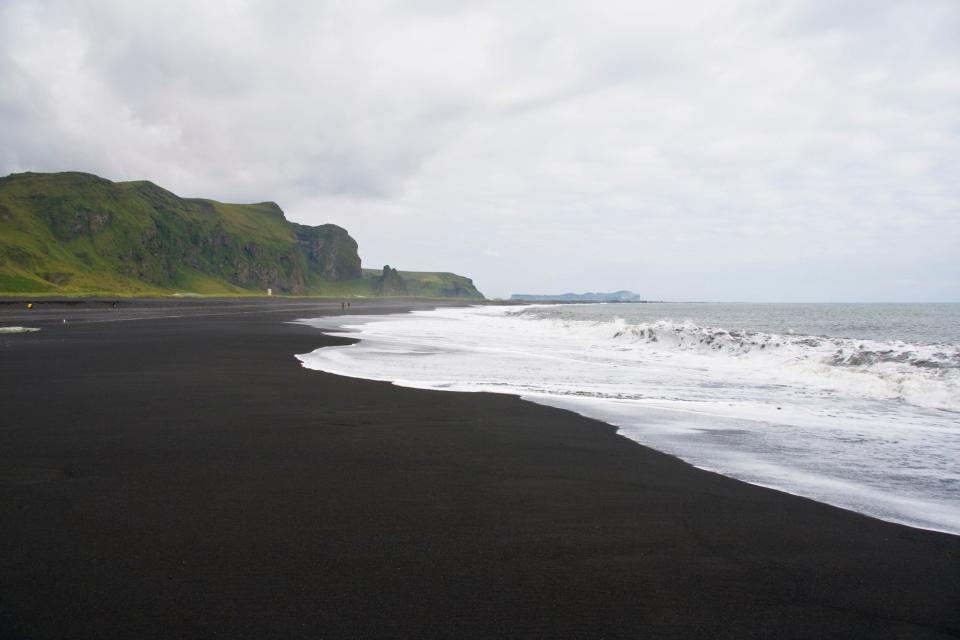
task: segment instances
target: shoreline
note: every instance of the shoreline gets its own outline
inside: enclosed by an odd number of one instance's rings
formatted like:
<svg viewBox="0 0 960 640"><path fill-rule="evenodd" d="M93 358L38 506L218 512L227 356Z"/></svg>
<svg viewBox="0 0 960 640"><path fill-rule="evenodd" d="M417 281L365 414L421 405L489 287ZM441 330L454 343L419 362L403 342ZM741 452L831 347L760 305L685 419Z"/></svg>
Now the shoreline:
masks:
<svg viewBox="0 0 960 640"><path fill-rule="evenodd" d="M960 634L960 540L955 536L897 525L708 472L619 436L611 425L506 395L428 391L305 370L293 356L323 346L350 342L289 321L316 311L340 316L338 303L311 301L288 309L217 309L218 313L125 321L104 311L92 322L67 322L0 312L0 323L42 327L40 332L0 336L0 374L6 418L0 437L0 635L7 637L346 636L755 637L954 637ZM402 303L371 302L349 309L350 315L406 310Z"/></svg>
<svg viewBox="0 0 960 640"><path fill-rule="evenodd" d="M823 473L818 475L803 467L791 467L789 462L772 458L758 458L785 473L761 475L734 464L723 465L723 456L716 458L688 448L678 450L655 438L645 438L637 425L655 420L648 407L637 407L631 415L597 405L590 393L582 395L521 390L526 386L514 383L509 375L500 377L495 368L488 371L483 361L475 364L487 374L479 380L494 380L498 382L478 382L469 376L463 377L455 365L451 371L441 364L424 377L408 372L404 365L410 364L416 371L421 357L397 360L388 353L381 357L374 346L374 359L364 357L352 350L342 352L342 356L328 359L319 351L296 355L305 368L357 379L387 382L404 388L472 393L487 391L516 397L535 404L570 411L581 417L600 421L616 429L618 435L632 442L676 458L696 468L756 486L803 498L886 522L960 537L960 522L945 515L955 513L946 506L931 501L936 499L925 495L907 496L891 492L889 497L879 495L882 491L859 479ZM374 344L386 344L388 351L397 345L404 354L410 339L416 350L430 343L430 351L444 351L448 338L443 338L445 327L433 326L422 335L412 328L391 332L388 324L384 336L377 330L370 336ZM362 327L356 333L346 329L337 317L300 319L302 323L320 330L327 335L350 338L362 344L368 336ZM679 407L655 405L652 410L686 417L690 425L700 415L699 424L735 419L742 416L716 416L712 413ZM843 486L843 491L817 491L819 482L834 482ZM466 348L469 353L477 339L467 324ZM484 336L495 342L501 339L497 333ZM340 357L353 362L354 367L346 366ZM403 313L394 314L404 325ZM364 319L357 319L350 324L364 324ZM790 484L798 475L806 479ZM433 343L428 336L441 336ZM375 319L389 321L390 315Z"/></svg>
<svg viewBox="0 0 960 640"><path fill-rule="evenodd" d="M617 435L624 438L633 443L672 457L691 466L696 469L760 488L807 500L881 522L907 527L913 529L945 535L960 539L960 533L947 530L913 524L909 522L890 519L886 519L837 504L811 497L798 492L792 491L782 486L743 479L715 468L693 462L675 454L657 448L652 444L648 444L635 440L621 433L622 427L612 422L605 420L600 420L617 430ZM588 415L571 408L562 406L560 402L556 404L544 403L540 406L549 406L568 411L586 419L595 419ZM518 396L522 400L540 404L526 396Z"/></svg>

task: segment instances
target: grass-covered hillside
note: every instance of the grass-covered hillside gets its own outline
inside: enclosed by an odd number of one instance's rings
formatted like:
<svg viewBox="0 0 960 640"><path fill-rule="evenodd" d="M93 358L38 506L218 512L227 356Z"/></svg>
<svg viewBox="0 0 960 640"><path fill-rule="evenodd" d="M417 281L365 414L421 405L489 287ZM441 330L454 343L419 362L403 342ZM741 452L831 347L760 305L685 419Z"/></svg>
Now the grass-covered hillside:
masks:
<svg viewBox="0 0 960 640"><path fill-rule="evenodd" d="M70 172L53 174L23 173L0 178L0 295L165 295L183 293L210 295L264 295L269 287L276 294L301 295L376 295L376 277L362 271L356 243L343 228L330 224L313 227L289 222L275 202L243 205L180 197L147 181L116 183L88 174ZM411 280L411 295L432 295L433 287Z"/></svg>

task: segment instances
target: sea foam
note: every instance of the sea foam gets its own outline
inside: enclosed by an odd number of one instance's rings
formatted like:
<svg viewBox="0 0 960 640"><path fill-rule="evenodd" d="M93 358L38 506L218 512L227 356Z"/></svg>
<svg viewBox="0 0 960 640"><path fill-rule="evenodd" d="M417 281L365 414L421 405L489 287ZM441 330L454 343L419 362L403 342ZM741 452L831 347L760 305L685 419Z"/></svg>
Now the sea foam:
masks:
<svg viewBox="0 0 960 640"><path fill-rule="evenodd" d="M28 327L18 326L8 326L6 327L0 327L0 333L21 333L34 332L39 331L39 328Z"/></svg>

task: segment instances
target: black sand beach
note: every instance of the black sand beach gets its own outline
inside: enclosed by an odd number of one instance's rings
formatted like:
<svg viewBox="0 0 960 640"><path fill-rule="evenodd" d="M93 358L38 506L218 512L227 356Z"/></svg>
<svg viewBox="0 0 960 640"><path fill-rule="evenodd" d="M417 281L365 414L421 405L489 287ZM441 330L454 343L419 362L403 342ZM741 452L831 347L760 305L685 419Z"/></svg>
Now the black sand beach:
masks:
<svg viewBox="0 0 960 640"><path fill-rule="evenodd" d="M409 638L422 637L689 638L939 638L960 636L960 537L902 527L705 472L616 436L608 425L506 396L418 391L304 370L293 355L344 341L284 320L340 313L340 304L275 300L217 302L187 301L64 305L0 305L0 324L42 327L36 334L0 334L0 638ZM402 310L412 302L354 302L351 313Z"/></svg>

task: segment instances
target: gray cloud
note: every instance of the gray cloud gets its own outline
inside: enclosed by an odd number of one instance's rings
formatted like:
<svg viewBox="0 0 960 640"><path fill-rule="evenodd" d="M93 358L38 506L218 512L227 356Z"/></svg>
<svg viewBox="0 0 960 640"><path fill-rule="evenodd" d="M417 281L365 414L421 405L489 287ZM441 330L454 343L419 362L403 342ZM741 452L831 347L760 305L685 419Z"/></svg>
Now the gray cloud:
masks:
<svg viewBox="0 0 960 640"><path fill-rule="evenodd" d="M297 221L342 223L357 237L366 263L466 272L488 293L631 288L656 299L959 299L960 287L960 7L954 2L757 2L601 3L309 2L129 3L102 0L82 3L6 0L0 14L0 171L80 169L117 179L149 178L182 194L243 201L274 199Z"/></svg>

